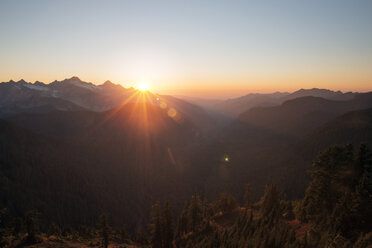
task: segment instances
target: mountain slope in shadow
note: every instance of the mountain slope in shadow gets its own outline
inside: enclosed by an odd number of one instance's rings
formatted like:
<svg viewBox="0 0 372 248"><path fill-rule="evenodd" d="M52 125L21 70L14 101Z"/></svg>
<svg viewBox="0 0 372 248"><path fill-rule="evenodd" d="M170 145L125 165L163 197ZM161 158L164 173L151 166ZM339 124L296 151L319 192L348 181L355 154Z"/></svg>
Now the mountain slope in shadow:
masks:
<svg viewBox="0 0 372 248"><path fill-rule="evenodd" d="M20 128L4 120L0 130L2 157L10 159L2 161L0 173L6 185L1 197L11 211L20 213L27 209L36 209L45 214L50 221L69 225L93 224L100 213L106 212L115 216L113 223L121 224L125 223L133 229L142 221L146 223L151 205L158 200L171 200L176 210L181 207L185 200L198 189L202 188L205 175L201 172L205 168L196 155L206 138L200 125L190 120L197 117L205 126L208 120L203 111L189 105L182 110L181 102L163 101L168 103L166 108L159 103L128 103L106 112L77 111L73 112L59 111L40 114L24 114L14 117L12 121L33 132ZM26 200L29 204L22 207L22 202ZM10 127L16 132L9 132ZM17 188L22 189L18 194ZM192 109L193 113L186 113Z"/></svg>
<svg viewBox="0 0 372 248"><path fill-rule="evenodd" d="M342 144L348 144L359 145L360 143L364 143L368 145L372 145L372 109L360 110L349 112L330 121L315 130L309 134L305 136L301 142L305 148L304 149L309 155L314 154L321 150L333 145Z"/></svg>
<svg viewBox="0 0 372 248"><path fill-rule="evenodd" d="M344 101L335 101L317 97L304 97L284 102L282 105L273 107L262 107L252 109L240 115L239 120L244 123L261 127L280 133L291 136L300 137L338 116L346 113L350 111L368 108L372 107L372 93L358 94L352 100Z"/></svg>
<svg viewBox="0 0 372 248"><path fill-rule="evenodd" d="M279 105L286 101L291 100L298 98L311 96L314 97L318 97L330 100L343 101L351 100L360 93L348 92L344 93L340 91L335 91L324 89L312 88L314 89L301 89L296 91L292 93L285 92L265 93L253 93L249 94L239 97L217 102L211 106L211 104L207 105L200 101L194 101L200 105L224 115L232 117L237 117L241 114L253 108L258 107L270 107Z"/></svg>

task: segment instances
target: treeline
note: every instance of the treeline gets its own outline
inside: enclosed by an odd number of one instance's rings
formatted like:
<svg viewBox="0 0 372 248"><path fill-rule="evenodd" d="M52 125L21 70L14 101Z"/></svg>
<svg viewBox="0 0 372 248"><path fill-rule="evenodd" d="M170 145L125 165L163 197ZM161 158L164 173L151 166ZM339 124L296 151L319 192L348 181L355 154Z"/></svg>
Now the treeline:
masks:
<svg viewBox="0 0 372 248"><path fill-rule="evenodd" d="M42 226L41 215L38 211L30 211L26 213L24 217L18 217L9 222L4 222L7 218L5 209L0 210L0 247L24 247L41 244L46 240L52 240L62 244L64 240L79 243L84 243L93 247L108 247L110 243L121 244L138 244L140 245L149 244L147 237L140 227L134 235L128 234L124 228L116 227L112 227L109 225L107 215L103 214L97 219L97 223L92 226L81 226L78 228L73 228L70 226L61 227L61 226L52 222L45 231Z"/></svg>
<svg viewBox="0 0 372 248"><path fill-rule="evenodd" d="M372 155L365 145L361 145L357 151L350 145L332 147L321 153L314 163L314 169L310 173L312 179L303 199L296 201L285 201L282 194L274 184L269 185L260 201L252 204L250 202L250 186L246 188L244 207L239 207L233 197L224 195L217 201L209 203L200 199L198 195L193 196L190 203L186 203L184 208L178 219L173 244L177 247L249 247L258 248L271 247L275 248L290 247L298 248L327 247L372 247ZM168 248L169 241L165 237L161 238L161 233L167 233L168 227L161 228L157 223L166 223L161 221L155 221L153 225L153 247ZM228 223L234 220L233 224Z"/></svg>
<svg viewBox="0 0 372 248"><path fill-rule="evenodd" d="M175 219L172 207L169 202L154 204L151 211L151 223L143 229L140 226L134 235L130 235L122 228L111 228L105 215L101 216L95 227L80 227L77 231L66 227L61 230L56 224L50 225L49 229L44 236L52 236L74 240L96 240L92 243L106 248L110 244L131 244L140 247L167 248L175 247L212 248L222 247L226 248L241 247L264 248L313 248L317 247L358 248L372 248L372 158L371 153L364 144L356 150L350 145L331 147L320 154L314 164L313 170L309 172L312 178L303 198L296 201L288 201L284 199L284 195L275 184L268 185L261 199L257 202L252 202L251 187L247 185L244 196L244 202L242 206L230 195L222 194L219 199L210 202L199 195L193 195L190 201L186 202L180 214ZM37 226L37 215L33 212L28 213L24 219L17 218L11 221L6 221L4 209L1 220L1 247L8 247L18 239L18 244L41 243Z"/></svg>

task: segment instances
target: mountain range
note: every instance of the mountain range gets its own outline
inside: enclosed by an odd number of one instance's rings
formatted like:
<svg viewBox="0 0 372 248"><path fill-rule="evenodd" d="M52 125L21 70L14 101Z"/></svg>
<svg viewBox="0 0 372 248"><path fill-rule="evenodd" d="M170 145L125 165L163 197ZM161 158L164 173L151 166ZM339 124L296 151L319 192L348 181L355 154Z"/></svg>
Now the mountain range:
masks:
<svg viewBox="0 0 372 248"><path fill-rule="evenodd" d="M328 146L343 143L351 143L357 145L362 142L370 144L372 135L372 93L345 93L319 89L301 90L291 93L253 94L230 100L214 102L208 106L176 97L149 93L144 94L132 88L128 89L108 82L98 86L73 78L46 84L36 82L32 84L24 81L0 83L0 205L9 209L15 217L30 209L39 209L48 221L75 226L94 223L100 213L105 212L113 215L112 224L124 223L133 230L141 223L147 223L149 210L154 201L170 200L176 212L180 211L186 199L196 192L208 199L214 199L222 192L232 193L240 202L245 183L250 183L252 187L252 198L257 199L264 191L266 183L276 182L290 200L302 197L309 180L306 171L311 168L311 162L319 151ZM226 112L234 113L226 118Z"/></svg>
<svg viewBox="0 0 372 248"><path fill-rule="evenodd" d="M95 111L103 111L111 109L126 101L133 102L138 101L138 92L133 88L125 88L117 84L107 81L101 85L95 85L91 83L81 81L78 77L74 77L61 81L54 81L48 84L37 81L34 83L29 83L23 80L16 82L12 81L0 83L0 112L4 115L10 115L22 112L46 112L54 110L72 111L85 109ZM132 95L136 96L128 100Z"/></svg>
<svg viewBox="0 0 372 248"><path fill-rule="evenodd" d="M247 111L252 108L259 107L269 107L279 105L286 101L307 96L320 97L325 99L342 101L343 100L351 100L357 93L352 92L348 92L344 93L340 91L333 91L326 89L322 89L314 88L312 89L301 89L292 93L285 92L265 93L251 93L240 97L223 100L206 101L202 99L189 98L185 98L185 99L207 108L214 111L225 115L234 118Z"/></svg>
<svg viewBox="0 0 372 248"><path fill-rule="evenodd" d="M268 107L259 107L253 108L241 114L238 119L243 122L262 127L276 131L300 136L340 115L356 110L369 108L372 104L372 93L356 94L352 99L341 101L331 100L319 97L307 96L285 101L285 102L278 106Z"/></svg>

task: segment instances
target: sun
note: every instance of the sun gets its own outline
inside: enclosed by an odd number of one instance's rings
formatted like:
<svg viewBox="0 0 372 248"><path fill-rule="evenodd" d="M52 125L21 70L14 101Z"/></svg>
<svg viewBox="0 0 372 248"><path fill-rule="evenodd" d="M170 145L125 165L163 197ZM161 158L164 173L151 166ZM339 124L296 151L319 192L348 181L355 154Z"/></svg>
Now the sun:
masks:
<svg viewBox="0 0 372 248"><path fill-rule="evenodd" d="M141 91L145 91L149 90L149 87L147 83L143 82L138 84L138 89Z"/></svg>

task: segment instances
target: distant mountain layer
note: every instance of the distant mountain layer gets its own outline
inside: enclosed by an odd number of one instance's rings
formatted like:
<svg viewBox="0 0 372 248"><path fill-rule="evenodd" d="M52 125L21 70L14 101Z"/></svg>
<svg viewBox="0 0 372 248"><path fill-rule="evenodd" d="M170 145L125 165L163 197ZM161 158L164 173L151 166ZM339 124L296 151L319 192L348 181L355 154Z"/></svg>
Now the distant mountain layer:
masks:
<svg viewBox="0 0 372 248"><path fill-rule="evenodd" d="M274 93L272 94L249 94L238 98L230 99L219 103L213 106L214 110L231 117L237 117L239 114L248 110L251 108L259 106L273 106L278 104L281 102L281 98L288 95L288 93Z"/></svg>
<svg viewBox="0 0 372 248"><path fill-rule="evenodd" d="M101 85L97 85L80 80L77 76L60 81L54 81L49 84L45 84L41 82L29 83L23 80L17 82L12 81L0 83L0 116L8 116L24 112L46 112L55 110L74 111L84 109L95 111L105 111L113 108L125 102L129 102L148 101L150 99L142 98L140 92L132 88L126 88L108 81ZM251 109L257 107L267 107L279 105L288 100L308 96L319 97L331 100L345 101L353 99L358 93L335 91L313 88L315 89L301 89L292 93L283 92L285 93L278 92L270 94L249 94L241 97L225 100L208 100L189 97L178 97L191 103L196 104L223 115L234 118ZM152 98L157 98L152 93L146 94ZM57 103L54 99L61 99Z"/></svg>
<svg viewBox="0 0 372 248"><path fill-rule="evenodd" d="M329 100L318 97L303 97L289 100L278 106L272 107L257 107L241 114L238 119L244 123L261 127L275 132L295 136L302 136L338 116L346 113L350 111L364 109L372 107L372 93L357 94L353 99L342 101Z"/></svg>
<svg viewBox="0 0 372 248"><path fill-rule="evenodd" d="M78 77L74 77L61 81L55 81L49 84L45 84L40 82L28 83L23 80L16 82L12 81L0 83L0 115L7 116L23 112L43 112L55 110L74 111L85 109L95 111L103 111L111 109L119 105L124 102L146 101L145 97L141 100L139 92L132 88L127 89L119 85L116 85L108 81L101 85L96 85L81 81Z"/></svg>
<svg viewBox="0 0 372 248"><path fill-rule="evenodd" d="M319 97L332 100L351 100L355 95L356 94L351 92L343 93L340 91L334 91L326 89L322 89L314 88L312 89L301 89L285 96L281 98L283 102L284 101L307 96Z"/></svg>
<svg viewBox="0 0 372 248"><path fill-rule="evenodd" d="M285 92L283 93L279 92L266 94L250 94L240 97L218 102L213 105L205 106L213 110L231 117L236 117L241 114L253 108L258 107L267 107L279 105L285 101L308 96L319 97L326 99L333 100L338 100L342 101L351 100L357 93L348 92L343 94L341 91L333 91L325 89L320 89L314 88L312 89L301 89L292 93Z"/></svg>

